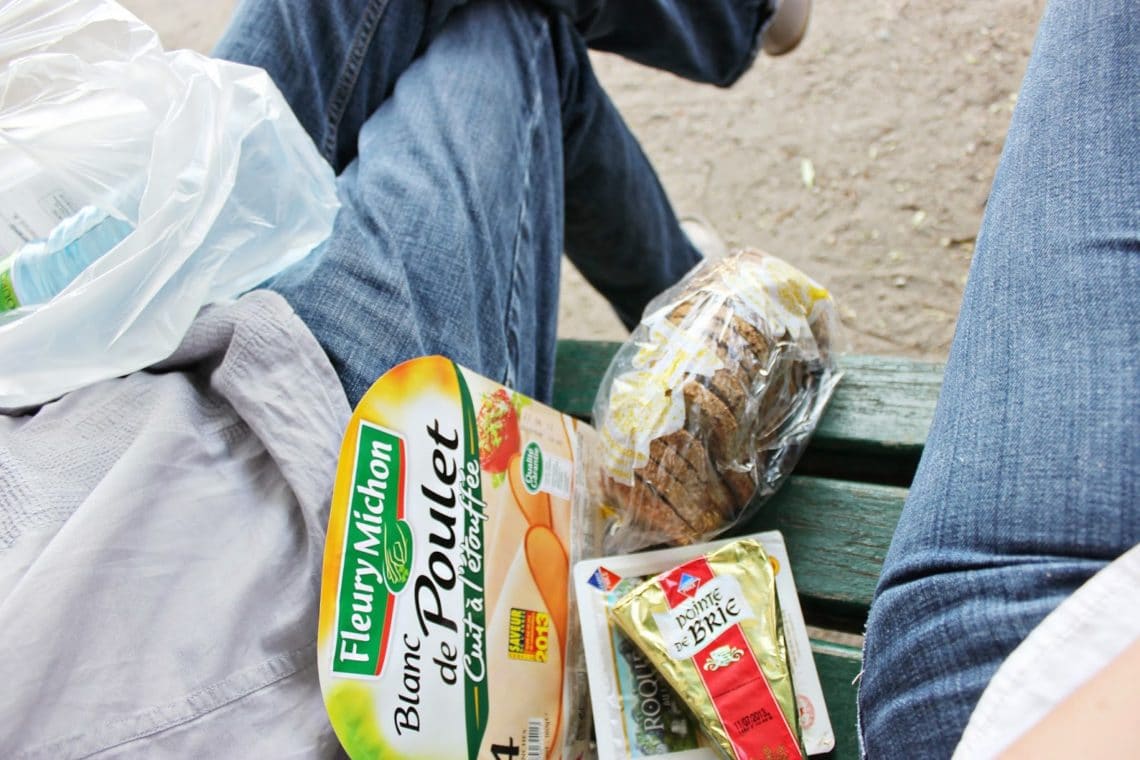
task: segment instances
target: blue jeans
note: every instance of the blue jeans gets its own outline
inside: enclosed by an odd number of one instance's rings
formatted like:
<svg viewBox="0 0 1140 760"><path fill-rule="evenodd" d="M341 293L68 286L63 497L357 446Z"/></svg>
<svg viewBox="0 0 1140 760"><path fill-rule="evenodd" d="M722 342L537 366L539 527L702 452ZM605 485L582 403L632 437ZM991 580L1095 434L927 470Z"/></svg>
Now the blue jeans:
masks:
<svg viewBox="0 0 1140 760"><path fill-rule="evenodd" d="M980 695L1000 663L1052 609L1109 562L1140 541L1140 315L1140 75L1140 17L1132 0L1059 0L1050 4L1042 21L985 214L934 421L925 452L888 553L867 628L859 699L861 730L867 758L918 758L950 756Z"/></svg>
<svg viewBox="0 0 1140 760"><path fill-rule="evenodd" d="M342 208L324 248L267 284L287 299L325 348L353 404L387 368L416 355L439 353L545 401L552 392L560 256L563 251L631 326L650 298L679 279L699 258L683 234L650 163L594 77L586 52L586 41L693 78L725 85L746 69L754 56L757 34L770 12L766 1L561 0L544 4L507 0L450 1L372 0L246 0L214 54L266 68L337 174ZM637 32L650 20L659 23L652 36Z"/></svg>

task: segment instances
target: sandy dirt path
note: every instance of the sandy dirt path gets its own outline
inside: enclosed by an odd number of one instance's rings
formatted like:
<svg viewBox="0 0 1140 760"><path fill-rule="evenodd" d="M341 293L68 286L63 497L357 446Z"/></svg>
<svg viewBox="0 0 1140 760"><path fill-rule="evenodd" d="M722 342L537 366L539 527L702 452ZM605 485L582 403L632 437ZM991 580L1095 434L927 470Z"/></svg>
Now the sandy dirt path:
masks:
<svg viewBox="0 0 1140 760"><path fill-rule="evenodd" d="M598 75L655 164L679 214L703 216L733 245L755 244L796 264L834 290L845 322L849 350L941 359L948 349L978 227L1044 0L995 0L987 4L929 0L876 0L860 3L817 0L811 27L801 49L782 59L763 59L730 91L697 86L604 54L593 57ZM157 29L166 46L209 50L231 12L233 0L172 3L167 0L126 0L124 4ZM605 304L568 266L564 272L559 333L565 337L622 339L624 332Z"/></svg>

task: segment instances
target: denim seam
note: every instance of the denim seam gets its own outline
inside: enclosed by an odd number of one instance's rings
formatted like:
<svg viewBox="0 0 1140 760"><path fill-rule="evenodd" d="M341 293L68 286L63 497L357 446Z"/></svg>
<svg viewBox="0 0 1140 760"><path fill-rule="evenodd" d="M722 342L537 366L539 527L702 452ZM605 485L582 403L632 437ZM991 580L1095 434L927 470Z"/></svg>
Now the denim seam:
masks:
<svg viewBox="0 0 1140 760"><path fill-rule="evenodd" d="M371 0L361 15L361 21L330 99L325 119L326 132L321 148L322 155L335 167L336 150L339 134L339 128L353 91L356 87L364 61L366 52L371 45L380 21L388 5L389 0Z"/></svg>
<svg viewBox="0 0 1140 760"><path fill-rule="evenodd" d="M505 314L508 320L504 330L507 340L507 351L508 355L506 384L512 385L510 376L518 362L518 339L513 327L518 325L517 308L517 289L519 280L518 273L521 246L525 237L524 232L528 227L528 214L531 180L531 161L526 161L522 184L522 198L513 249L513 259ZM533 97L529 103L530 113L527 119L525 133L528 137L530 151L533 152L541 114L542 95L536 68L536 62L544 35L549 33L548 26L544 24L539 27L533 41L527 66L527 72Z"/></svg>

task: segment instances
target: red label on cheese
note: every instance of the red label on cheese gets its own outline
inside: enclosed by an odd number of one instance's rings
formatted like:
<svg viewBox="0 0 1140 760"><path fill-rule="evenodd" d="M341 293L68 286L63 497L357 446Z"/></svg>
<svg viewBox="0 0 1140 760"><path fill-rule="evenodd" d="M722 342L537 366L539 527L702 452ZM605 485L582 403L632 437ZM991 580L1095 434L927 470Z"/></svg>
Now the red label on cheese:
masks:
<svg viewBox="0 0 1140 760"><path fill-rule="evenodd" d="M744 613L741 608L747 603L729 594L715 582L716 577L705 558L699 558L677 568L658 580L670 607L682 617L675 622L684 631L686 649L698 648L692 658L706 691L739 759L762 758L766 760L802 760L802 754L794 732L780 708L738 621Z"/></svg>

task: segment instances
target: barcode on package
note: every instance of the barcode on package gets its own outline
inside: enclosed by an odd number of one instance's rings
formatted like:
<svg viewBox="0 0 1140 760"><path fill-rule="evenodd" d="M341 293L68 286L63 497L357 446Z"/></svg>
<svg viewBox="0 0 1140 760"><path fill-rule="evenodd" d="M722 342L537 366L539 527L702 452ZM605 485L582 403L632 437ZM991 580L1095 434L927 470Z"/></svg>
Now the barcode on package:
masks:
<svg viewBox="0 0 1140 760"><path fill-rule="evenodd" d="M530 718L528 721L528 727L526 737L526 760L544 760L545 752L544 738L545 728L545 720L542 718Z"/></svg>

